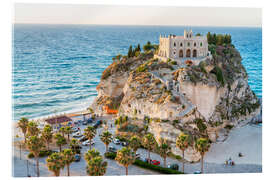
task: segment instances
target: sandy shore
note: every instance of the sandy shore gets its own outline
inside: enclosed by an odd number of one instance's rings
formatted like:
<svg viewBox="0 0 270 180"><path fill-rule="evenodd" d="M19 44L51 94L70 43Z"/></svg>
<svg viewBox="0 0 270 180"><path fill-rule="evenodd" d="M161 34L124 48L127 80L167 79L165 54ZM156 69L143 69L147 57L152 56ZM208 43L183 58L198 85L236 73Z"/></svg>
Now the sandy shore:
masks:
<svg viewBox="0 0 270 180"><path fill-rule="evenodd" d="M246 125L246 126L235 128L231 131L226 141L212 144L211 148L210 148L209 152L206 153L205 158L205 162L211 163L215 163L220 164L225 162L225 160L230 158L231 157L233 161L237 164L251 164L262 165L262 126L252 125ZM238 157L239 152L243 153L243 157Z"/></svg>

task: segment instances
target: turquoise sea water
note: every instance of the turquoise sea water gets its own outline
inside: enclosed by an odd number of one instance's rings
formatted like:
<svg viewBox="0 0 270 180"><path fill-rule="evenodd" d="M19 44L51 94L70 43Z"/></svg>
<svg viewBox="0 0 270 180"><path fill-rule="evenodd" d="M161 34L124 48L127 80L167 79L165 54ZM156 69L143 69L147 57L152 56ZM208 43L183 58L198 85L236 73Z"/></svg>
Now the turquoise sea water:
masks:
<svg viewBox="0 0 270 180"><path fill-rule="evenodd" d="M83 25L31 25L15 24L13 38L13 82L12 86L13 90L12 101L13 99L13 119L18 120L21 116L32 118L50 115L48 114L80 110L89 106L97 94L96 90L96 86L99 82L102 72L112 61L112 57L119 53L126 54L130 45L144 44L148 41L154 43L158 43L159 34L173 34L182 35L186 27L176 26L105 26ZM249 75L249 84L258 97L262 97L262 32L261 28L243 28L221 27L190 27L195 34L197 32L205 34L209 31L215 33L227 33L232 35L233 43L240 52L243 59L243 63Z"/></svg>

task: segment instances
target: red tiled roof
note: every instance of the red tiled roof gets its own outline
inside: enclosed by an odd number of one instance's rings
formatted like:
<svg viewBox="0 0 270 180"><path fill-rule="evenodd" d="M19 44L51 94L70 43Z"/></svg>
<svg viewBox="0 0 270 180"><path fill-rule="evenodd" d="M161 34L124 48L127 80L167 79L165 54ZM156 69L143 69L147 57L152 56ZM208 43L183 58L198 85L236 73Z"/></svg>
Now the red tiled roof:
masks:
<svg viewBox="0 0 270 180"><path fill-rule="evenodd" d="M72 121L72 119L66 116L58 116L60 117L56 117L50 118L46 120L45 121L50 124L57 124L65 122Z"/></svg>

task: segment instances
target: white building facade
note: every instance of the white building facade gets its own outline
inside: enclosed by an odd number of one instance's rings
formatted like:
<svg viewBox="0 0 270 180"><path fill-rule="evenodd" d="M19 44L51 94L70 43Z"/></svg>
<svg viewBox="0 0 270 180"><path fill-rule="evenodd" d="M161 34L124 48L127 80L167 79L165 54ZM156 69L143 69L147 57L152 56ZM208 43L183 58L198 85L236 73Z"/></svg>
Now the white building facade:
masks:
<svg viewBox="0 0 270 180"><path fill-rule="evenodd" d="M208 56L208 46L207 37L205 36L193 36L193 34L192 30L188 31L184 30L184 36L169 35L168 37L164 37L160 35L159 42L159 50L157 55L162 58L180 59L185 58L202 58Z"/></svg>

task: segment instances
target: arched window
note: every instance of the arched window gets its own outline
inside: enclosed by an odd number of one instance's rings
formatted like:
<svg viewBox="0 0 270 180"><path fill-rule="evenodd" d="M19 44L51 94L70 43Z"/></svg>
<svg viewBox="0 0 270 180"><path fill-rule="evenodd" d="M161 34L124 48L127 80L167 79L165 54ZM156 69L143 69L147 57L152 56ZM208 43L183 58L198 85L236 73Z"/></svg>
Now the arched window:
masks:
<svg viewBox="0 0 270 180"><path fill-rule="evenodd" d="M180 46L181 48L183 45L181 41Z"/></svg>
<svg viewBox="0 0 270 180"><path fill-rule="evenodd" d="M191 50L189 48L186 52L186 57L191 57Z"/></svg>
<svg viewBox="0 0 270 180"><path fill-rule="evenodd" d="M176 47L176 43L174 41L174 47Z"/></svg>
<svg viewBox="0 0 270 180"><path fill-rule="evenodd" d="M194 44L194 47L196 47L196 41Z"/></svg>
<svg viewBox="0 0 270 180"><path fill-rule="evenodd" d="M197 57L197 50L195 48L193 51L193 57Z"/></svg>
<svg viewBox="0 0 270 180"><path fill-rule="evenodd" d="M190 46L190 42L188 42L187 44L188 48Z"/></svg>
<svg viewBox="0 0 270 180"><path fill-rule="evenodd" d="M183 50L181 50L183 49L179 50L179 57L182 58L183 56Z"/></svg>
<svg viewBox="0 0 270 180"><path fill-rule="evenodd" d="M200 44L201 48L202 46L202 41Z"/></svg>

